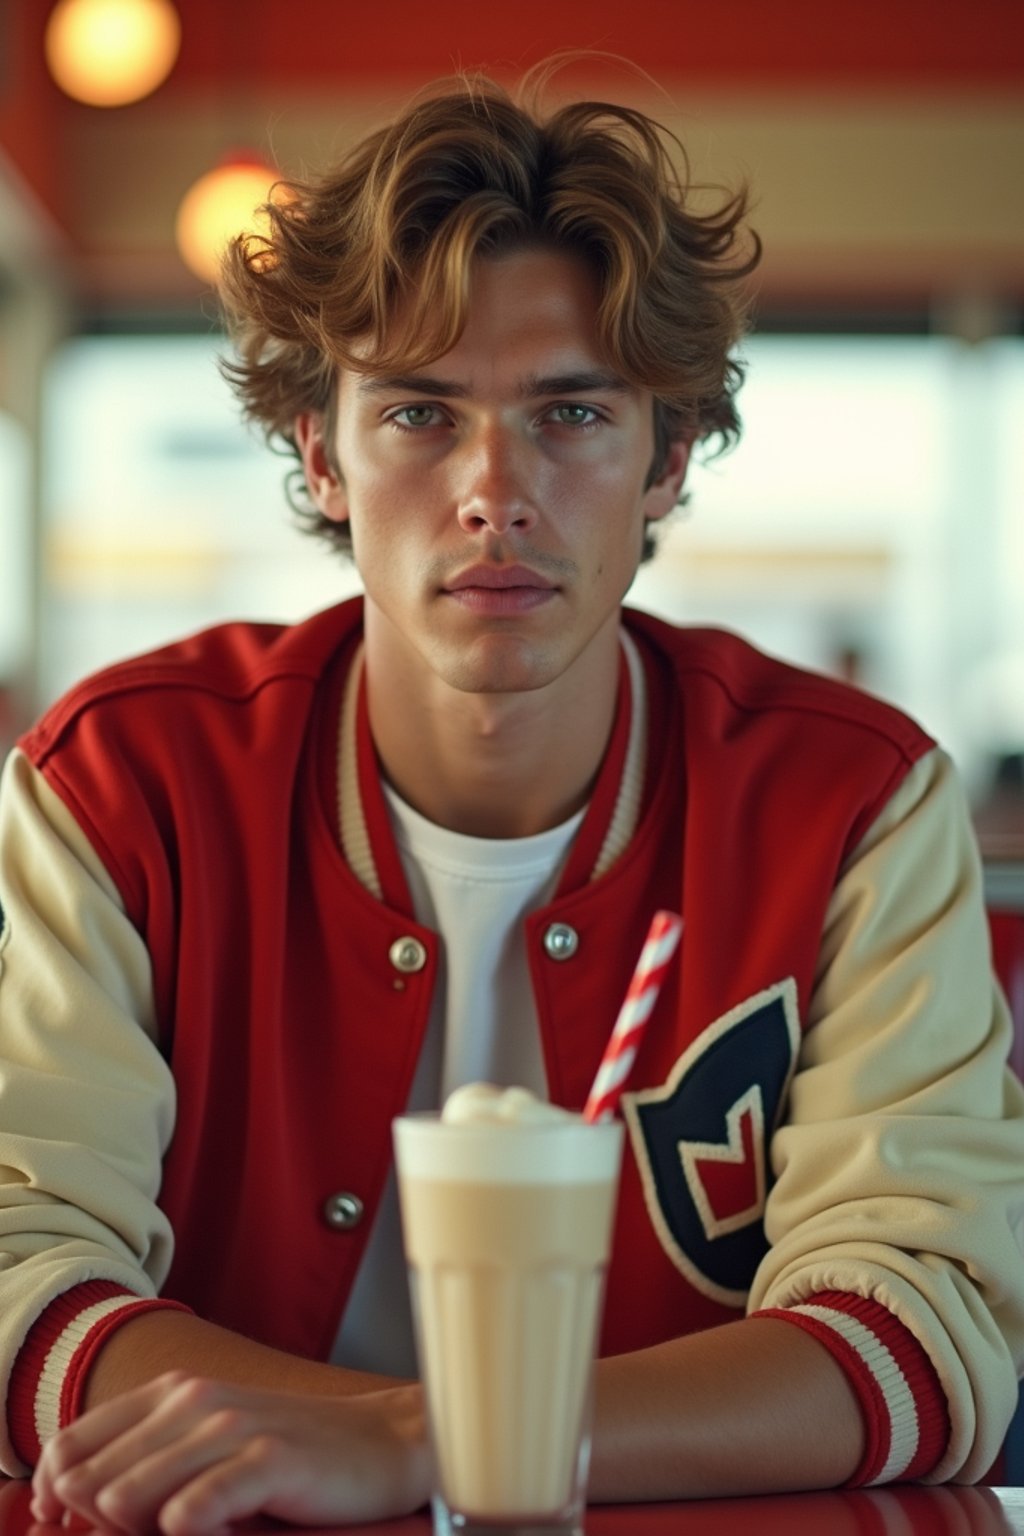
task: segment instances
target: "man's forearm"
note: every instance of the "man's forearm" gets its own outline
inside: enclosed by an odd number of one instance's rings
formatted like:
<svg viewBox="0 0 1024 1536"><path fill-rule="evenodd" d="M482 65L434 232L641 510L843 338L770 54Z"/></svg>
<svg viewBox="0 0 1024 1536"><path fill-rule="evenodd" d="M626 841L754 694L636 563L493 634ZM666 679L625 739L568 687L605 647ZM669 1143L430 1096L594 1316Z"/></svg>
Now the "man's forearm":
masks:
<svg viewBox="0 0 1024 1536"><path fill-rule="evenodd" d="M590 1497L597 1501L628 1501L754 1493L841 1485L852 1475L862 1458L864 1434L860 1408L840 1366L816 1340L785 1322L755 1318L598 1362ZM398 1384L393 1379L349 1371L279 1352L188 1314L152 1312L125 1323L105 1344L89 1374L86 1397L90 1408L173 1368L254 1388L336 1397L363 1393Z"/></svg>
<svg viewBox="0 0 1024 1536"><path fill-rule="evenodd" d="M745 1320L600 1362L597 1369L594 1437L590 1497L597 1501L629 1501L783 1491L838 1486L847 1481L859 1465L864 1449L864 1428L858 1401L840 1366L819 1342L786 1322L766 1318Z"/></svg>
<svg viewBox="0 0 1024 1536"><path fill-rule="evenodd" d="M315 1395L345 1396L399 1385L398 1379L340 1368L276 1350L185 1312L152 1311L127 1320L107 1339L90 1369L85 1390L85 1407L90 1408L172 1369L242 1385Z"/></svg>

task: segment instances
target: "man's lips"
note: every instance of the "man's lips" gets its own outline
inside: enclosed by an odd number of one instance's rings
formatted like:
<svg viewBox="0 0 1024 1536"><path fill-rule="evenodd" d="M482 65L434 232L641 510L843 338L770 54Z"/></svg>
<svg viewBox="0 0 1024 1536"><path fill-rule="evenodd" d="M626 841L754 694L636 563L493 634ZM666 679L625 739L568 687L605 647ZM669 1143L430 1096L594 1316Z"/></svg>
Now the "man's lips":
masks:
<svg viewBox="0 0 1024 1536"><path fill-rule="evenodd" d="M500 591L515 588L527 588L543 590L553 590L555 584L529 568L517 565L511 566L481 566L470 567L444 583L444 591L456 592L468 589L485 589Z"/></svg>
<svg viewBox="0 0 1024 1536"><path fill-rule="evenodd" d="M515 616L544 605L554 597L558 590L557 585L531 568L517 565L509 566L478 565L462 571L444 583L442 594L470 611L492 617Z"/></svg>

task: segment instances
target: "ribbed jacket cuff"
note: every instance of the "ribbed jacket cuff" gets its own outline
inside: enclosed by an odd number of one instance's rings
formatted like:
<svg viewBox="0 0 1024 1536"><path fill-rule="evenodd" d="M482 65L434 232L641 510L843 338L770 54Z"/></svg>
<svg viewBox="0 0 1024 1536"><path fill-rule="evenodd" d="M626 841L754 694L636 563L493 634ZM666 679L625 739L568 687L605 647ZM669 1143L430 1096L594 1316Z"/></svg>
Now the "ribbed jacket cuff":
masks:
<svg viewBox="0 0 1024 1536"><path fill-rule="evenodd" d="M936 1466L946 1450L950 1432L948 1405L936 1372L922 1345L888 1309L875 1301L846 1292L822 1292L793 1307L758 1311L750 1316L779 1318L799 1326L819 1340L843 1368L858 1399L864 1421L866 1444L863 1459L847 1485L852 1488L922 1478Z"/></svg>
<svg viewBox="0 0 1024 1536"><path fill-rule="evenodd" d="M113 1331L130 1318L154 1309L190 1311L180 1303L159 1298L142 1298L112 1282L94 1281L80 1284L54 1299L32 1326L16 1358L9 1387L8 1424L13 1448L24 1464L34 1467L45 1441L81 1412L87 1374L99 1349Z"/></svg>

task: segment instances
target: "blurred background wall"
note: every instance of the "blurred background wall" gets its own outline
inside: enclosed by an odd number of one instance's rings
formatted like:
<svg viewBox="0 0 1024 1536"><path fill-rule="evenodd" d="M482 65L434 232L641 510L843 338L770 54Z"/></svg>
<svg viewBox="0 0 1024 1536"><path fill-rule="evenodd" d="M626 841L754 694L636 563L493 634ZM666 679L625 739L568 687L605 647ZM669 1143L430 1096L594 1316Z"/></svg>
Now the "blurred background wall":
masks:
<svg viewBox="0 0 1024 1536"><path fill-rule="evenodd" d="M57 84L46 56L53 0L0 2L0 750L18 726L79 675L116 657L227 616L296 617L355 589L355 573L293 529L281 490L285 466L241 427L214 364L221 346L211 285L188 269L175 240L180 206L196 181L226 158L241 155L285 176L323 165L435 76L479 66L508 81L553 50L584 47L631 58L652 80L600 59L564 74L565 90L633 102L661 116L685 142L695 181L752 184L765 257L755 285L754 333L745 345L744 440L731 455L696 468L690 504L636 583L632 600L677 619L727 624L788 658L850 676L915 713L955 751L980 806L998 773L1014 804L1024 742L1024 459L1018 445L1024 410L1024 5L1011 0L732 0L727 7L687 0L520 0L508 7L463 0L173 0L177 48L165 79L129 105L87 105Z"/></svg>

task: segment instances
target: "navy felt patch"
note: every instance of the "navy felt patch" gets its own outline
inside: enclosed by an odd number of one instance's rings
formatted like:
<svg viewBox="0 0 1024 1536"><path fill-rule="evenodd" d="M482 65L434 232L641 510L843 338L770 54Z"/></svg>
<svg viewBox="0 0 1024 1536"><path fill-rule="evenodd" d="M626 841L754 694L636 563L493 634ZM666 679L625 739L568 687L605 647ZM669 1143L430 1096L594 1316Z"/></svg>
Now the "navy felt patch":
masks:
<svg viewBox="0 0 1024 1536"><path fill-rule="evenodd" d="M667 1255L692 1283L707 1296L729 1305L742 1305L767 1245L762 1225L768 1185L767 1147L784 1105L800 1042L795 983L790 977L753 997L710 1025L679 1059L663 1086L624 1094L623 1105L651 1219Z"/></svg>

